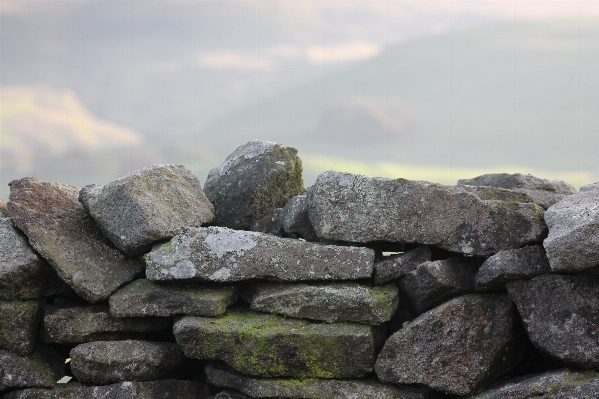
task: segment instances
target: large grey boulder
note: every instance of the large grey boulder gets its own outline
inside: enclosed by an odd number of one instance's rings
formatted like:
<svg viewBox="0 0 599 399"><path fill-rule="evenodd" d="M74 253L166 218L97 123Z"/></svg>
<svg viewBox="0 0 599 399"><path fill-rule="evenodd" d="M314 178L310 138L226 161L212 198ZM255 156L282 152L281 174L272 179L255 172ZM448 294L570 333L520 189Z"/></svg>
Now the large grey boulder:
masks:
<svg viewBox="0 0 599 399"><path fill-rule="evenodd" d="M317 241L318 238L309 218L309 211L307 198L307 194L304 193L290 198L280 212L279 219L283 229L288 235L304 239L308 241Z"/></svg>
<svg viewBox="0 0 599 399"><path fill-rule="evenodd" d="M319 238L327 240L365 243L376 241L383 241L432 245L454 252L477 255L490 255L504 249L516 248L531 242L540 242L547 230L543 220L544 210L540 206L530 203L482 199L463 186L449 186L433 183L400 179L371 178L353 174L328 171L321 174L308 194L310 218Z"/></svg>
<svg viewBox="0 0 599 399"><path fill-rule="evenodd" d="M100 385L129 380L138 381L145 381L163 379L177 374L177 369L181 363L183 355L181 350L175 343L156 342L131 340L123 341L100 341L81 344L70 351L72 374L81 382L88 385L96 384Z"/></svg>
<svg viewBox="0 0 599 399"><path fill-rule="evenodd" d="M543 249L540 245L532 245L521 248L501 251L490 257L483 263L475 277L476 287L479 290L501 290L505 288L505 283L513 280L526 279L545 274L550 273L551 269L547 258Z"/></svg>
<svg viewBox="0 0 599 399"><path fill-rule="evenodd" d="M304 191L301 160L297 155L297 149L270 142L254 140L237 147L226 159L220 167L212 170L207 178L204 188L205 193L215 208L215 217L214 224L235 229L247 229L256 221L268 215L273 209L283 207L289 198Z"/></svg>
<svg viewBox="0 0 599 399"><path fill-rule="evenodd" d="M458 181L458 185L485 186L507 189L526 194L533 198L534 202L546 209L560 201L566 196L576 193L576 189L571 185L559 179L551 180L537 177L527 174L516 173L514 174L500 173L498 174L487 174L468 179L462 179Z"/></svg>
<svg viewBox="0 0 599 399"><path fill-rule="evenodd" d="M56 381L64 375L65 361L63 357L51 348L37 346L34 351L27 355L20 355L13 352L0 349L0 392L9 389L17 388L40 387L52 387Z"/></svg>
<svg viewBox="0 0 599 399"><path fill-rule="evenodd" d="M312 377L327 378L361 378L372 372L376 353L382 337L378 328L364 325L344 323L337 324L311 323L301 320L247 311L231 311L221 318L192 317L187 315L175 323L173 331L177 341L188 358L222 360L240 373L266 377L284 376L300 378Z"/></svg>
<svg viewBox="0 0 599 399"><path fill-rule="evenodd" d="M561 201L545 211L545 217L549 230L549 234L543 243L553 272L576 272L599 265L599 205L599 189L590 186L578 193L566 197Z"/></svg>
<svg viewBox="0 0 599 399"><path fill-rule="evenodd" d="M404 276L408 273L414 270L421 264L425 262L431 261L432 255L430 248L426 246L419 246L418 248L384 259L374 264L374 280L375 284L382 284L396 280Z"/></svg>
<svg viewBox="0 0 599 399"><path fill-rule="evenodd" d="M591 275L563 275L549 274L536 277L527 281L521 280L510 282L506 285L510 298L515 302L531 342L536 347L542 351L566 363L577 367L590 368L599 366L599 332L597 328L599 324L599 276Z"/></svg>
<svg viewBox="0 0 599 399"><path fill-rule="evenodd" d="M366 248L321 245L298 240L278 237L263 233L234 230L222 227L185 228L168 243L155 249L145 256L147 278L151 280L185 280L189 279L228 282L260 278L282 281L323 280L346 280L367 278L371 276L374 260L374 251Z"/></svg>
<svg viewBox="0 0 599 399"><path fill-rule="evenodd" d="M4 301L0 300L0 348L9 350L24 355L32 351L35 344L40 318L41 310L40 301L36 300L20 301Z"/></svg>
<svg viewBox="0 0 599 399"><path fill-rule="evenodd" d="M214 207L208 200L202 189L200 181L192 172L180 165L151 165L103 186L89 185L80 190L79 200L111 242L124 253L131 255L147 252L154 242L171 238L186 226L200 226L214 220Z"/></svg>
<svg viewBox="0 0 599 399"><path fill-rule="evenodd" d="M524 341L518 326L519 321L513 305L505 296L472 294L453 299L421 315L389 338L385 344L376 362L375 370L380 380L397 384L422 384L439 391L454 395L467 395L475 392L516 366L520 358Z"/></svg>
<svg viewBox="0 0 599 399"><path fill-rule="evenodd" d="M78 201L79 189L74 186L42 182L34 178L25 178L10 182L10 199L8 206L15 225L26 234L32 246L56 271L61 279L67 283L75 292L88 301L94 303L105 299L121 285L131 280L143 269L142 262L127 259L118 250L114 249Z"/></svg>
<svg viewBox="0 0 599 399"><path fill-rule="evenodd" d="M355 322L367 324L379 324L389 321L398 306L398 289L393 285L371 287L350 282L345 283L333 283L325 284L317 283L307 284L265 283L253 285L244 295L244 299L249 302L252 310L283 315L290 317L305 319L321 320L329 323L342 322Z"/></svg>

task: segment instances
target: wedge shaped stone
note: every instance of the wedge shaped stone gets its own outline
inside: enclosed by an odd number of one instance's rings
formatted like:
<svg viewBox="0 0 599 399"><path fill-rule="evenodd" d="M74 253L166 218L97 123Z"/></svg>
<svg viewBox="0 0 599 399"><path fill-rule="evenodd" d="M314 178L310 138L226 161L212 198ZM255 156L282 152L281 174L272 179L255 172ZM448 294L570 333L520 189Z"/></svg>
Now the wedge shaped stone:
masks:
<svg viewBox="0 0 599 399"><path fill-rule="evenodd" d="M283 228L279 220L279 216L283 208L275 208L271 213L258 220L253 222L249 230L257 232L265 233L281 237L285 235Z"/></svg>
<svg viewBox="0 0 599 399"><path fill-rule="evenodd" d="M309 216L319 238L327 240L366 243L374 241L383 241L432 245L454 252L477 255L490 255L504 249L517 248L530 242L540 242L547 230L543 220L543 208L535 204L497 200L483 200L464 187L401 179L372 178L346 173L328 171L321 174L308 194Z"/></svg>
<svg viewBox="0 0 599 399"><path fill-rule="evenodd" d="M27 355L20 355L13 352L0 349L0 391L17 388L40 387L52 387L56 381L64 375L64 365L65 359L59 354L51 348L38 346L34 351Z"/></svg>
<svg viewBox="0 0 599 399"><path fill-rule="evenodd" d="M168 243L152 251L145 256L147 278L151 280L185 280L189 279L228 282L260 278L282 281L323 280L347 280L369 278L373 269L374 251L366 248L321 245L298 240L278 237L263 233L233 230L221 227L201 227L184 229Z"/></svg>
<svg viewBox="0 0 599 399"><path fill-rule="evenodd" d="M114 249L78 201L79 188L73 186L41 182L33 177L10 182L10 199L8 206L15 225L25 233L34 249L55 269L61 279L67 283L75 292L88 301L94 303L105 299L121 285L131 280L144 268L140 261L126 259L118 250Z"/></svg>
<svg viewBox="0 0 599 399"><path fill-rule="evenodd" d="M30 353L33 349L36 339L41 312L40 301L35 300L21 301L0 301L0 348L9 350L17 353L23 355Z"/></svg>
<svg viewBox="0 0 599 399"><path fill-rule="evenodd" d="M173 329L177 342L183 349L186 356L199 359L222 360L241 373L266 377L283 376L302 378L309 377L332 378L359 378L371 373L375 358L375 354L381 338L379 329L370 326L354 324L323 324L246 311L230 312L221 318L185 317L176 322Z"/></svg>
<svg viewBox="0 0 599 399"><path fill-rule="evenodd" d="M79 196L80 201L104 233L115 246L123 252L130 255L140 254L149 250L154 242L171 238L186 226L199 226L211 222L214 217L214 209L204 193L199 180L192 172L180 165L154 165L141 169L129 175L102 186L89 185L83 188Z"/></svg>
<svg viewBox="0 0 599 399"><path fill-rule="evenodd" d="M421 264L428 261L431 261L432 255L431 250L426 246L421 246L417 248L375 263L374 268L374 278L375 284L382 284L396 280L404 276L408 273L414 270Z"/></svg>
<svg viewBox="0 0 599 399"><path fill-rule="evenodd" d="M305 319L321 320L329 323L342 322L354 322L368 324L379 324L389 321L397 308L398 304L398 289L393 285L371 287L349 282L347 283L313 284L306 284L266 283L253 285L244 295L244 299L249 302L251 310L277 314L290 317Z"/></svg>
<svg viewBox="0 0 599 399"><path fill-rule="evenodd" d="M270 214L273 209L283 207L288 199L304 191L304 186L302 174L302 164L296 149L271 142L254 140L237 147L226 159L220 167L212 170L207 178L204 188L205 193L215 208L215 217L214 224L235 229L248 229L256 221Z"/></svg>
<svg viewBox="0 0 599 399"><path fill-rule="evenodd" d="M226 312L227 307L235 302L238 297L235 287L204 287L197 285L164 285L145 279L139 279L116 291L109 299L110 307L110 312L113 316L120 317L171 316L179 314L202 316L219 316Z"/></svg>
<svg viewBox="0 0 599 399"><path fill-rule="evenodd" d="M279 220L284 230L287 234L297 238L301 238L310 241L317 241L318 238L310 221L307 197L306 193L292 197L282 209L279 216Z"/></svg>

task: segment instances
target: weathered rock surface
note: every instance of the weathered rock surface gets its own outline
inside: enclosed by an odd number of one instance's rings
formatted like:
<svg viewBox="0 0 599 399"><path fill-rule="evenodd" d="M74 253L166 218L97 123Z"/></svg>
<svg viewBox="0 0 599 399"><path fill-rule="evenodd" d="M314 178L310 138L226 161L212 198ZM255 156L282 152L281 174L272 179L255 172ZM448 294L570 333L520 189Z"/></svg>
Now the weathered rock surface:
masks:
<svg viewBox="0 0 599 399"><path fill-rule="evenodd" d="M9 218L10 216L6 203L1 199L0 200L0 218Z"/></svg>
<svg viewBox="0 0 599 399"><path fill-rule="evenodd" d="M293 197L285 204L279 216L280 222L285 232L286 233L297 238L302 238L308 241L317 241L318 238L309 218L309 211L308 207L307 194L305 193Z"/></svg>
<svg viewBox="0 0 599 399"><path fill-rule="evenodd" d="M0 218L0 299L11 300L34 299L59 293L64 290L65 285L47 263L33 251L26 238L16 228L10 218Z"/></svg>
<svg viewBox="0 0 599 399"><path fill-rule="evenodd" d="M222 391L217 394L212 398L208 398L211 399L249 399L250 397L241 393L237 392L227 391Z"/></svg>
<svg viewBox="0 0 599 399"><path fill-rule="evenodd" d="M422 315L394 334L387 340L376 362L375 370L380 380L397 384L423 384L433 389L456 395L468 395L480 389L490 382L512 369L520 360L523 338L517 324L519 322L513 304L504 296L472 294L453 299Z"/></svg>
<svg viewBox="0 0 599 399"><path fill-rule="evenodd" d="M30 353L34 347L37 334L37 328L39 324L41 309L40 302L36 300L20 301L4 301L0 300L0 348L9 350L17 353L23 355Z"/></svg>
<svg viewBox="0 0 599 399"><path fill-rule="evenodd" d="M424 399L433 398L431 391L409 387L400 387L382 383L374 379L352 380L319 379L313 378L298 380L290 379L258 378L243 375L219 366L207 365L206 372L209 382L217 386L235 389L254 398L279 398L340 399L356 398L365 399Z"/></svg>
<svg viewBox="0 0 599 399"><path fill-rule="evenodd" d="M590 268L599 265L599 206L599 190L589 187L583 191L566 197L561 201L545 211L545 217L550 233L543 243L553 272L574 272Z"/></svg>
<svg viewBox="0 0 599 399"><path fill-rule="evenodd" d="M110 312L113 316L120 317L171 316L179 314L202 316L218 316L224 313L229 305L233 304L239 298L235 287L204 287L197 285L164 285L145 279L134 281L116 292L109 298Z"/></svg>
<svg viewBox="0 0 599 399"><path fill-rule="evenodd" d="M110 294L141 271L143 266L139 261L126 259L121 253L112 247L78 201L79 188L73 186L42 182L32 177L10 182L10 199L8 206L15 225L25 233L34 249L52 265L61 279L67 283L74 291L89 302L97 302L107 298Z"/></svg>
<svg viewBox="0 0 599 399"><path fill-rule="evenodd" d="M501 251L487 259L480 268L475 278L477 290L500 290L505 288L505 283L513 280L526 279L551 272L549 262L541 245L532 245L521 248Z"/></svg>
<svg viewBox="0 0 599 399"><path fill-rule="evenodd" d="M430 249L426 246L421 246L417 248L398 255L393 256L378 262L374 264L374 280L375 284L382 284L396 280L404 276L408 273L414 270L421 264L428 261L431 261L432 254Z"/></svg>
<svg viewBox="0 0 599 399"><path fill-rule="evenodd" d="M80 201L104 233L115 246L125 253L131 255L147 252L154 242L171 238L186 226L200 226L214 220L214 207L208 200L202 189L200 181L192 172L180 165L152 165L103 186L90 185L83 188L79 196Z"/></svg>
<svg viewBox="0 0 599 399"><path fill-rule="evenodd" d="M56 381L64 375L64 358L50 348L42 347L38 346L34 351L27 355L23 356L10 351L0 350L0 391L12 388L45 387L52 387Z"/></svg>
<svg viewBox="0 0 599 399"><path fill-rule="evenodd" d="M599 276L589 275L561 275L549 274L536 277L527 281L520 280L507 283L508 294L517 306L530 340L534 346L546 353L571 365L586 368L599 367Z"/></svg>
<svg viewBox="0 0 599 399"><path fill-rule="evenodd" d="M524 376L495 384L493 388L472 397L469 399L535 399L539 398L548 399L596 399L599 392L599 373L592 371L577 372L564 369L540 374Z"/></svg>
<svg viewBox="0 0 599 399"><path fill-rule="evenodd" d="M177 372L177 368L182 360L182 351L176 344L171 343L130 340L123 341L100 341L81 344L70 351L72 373L78 380L85 384L107 384L127 380L140 381L156 380L169 377Z"/></svg>
<svg viewBox="0 0 599 399"><path fill-rule="evenodd" d="M566 196L576 193L576 189L571 185L561 180L550 180L533 176L529 174L524 175L520 173L512 174L501 173L497 174L486 174L470 179L462 179L458 181L458 185L483 186L495 187L512 190L517 192L526 194L533 198L534 202L546 209L560 201Z"/></svg>
<svg viewBox="0 0 599 399"><path fill-rule="evenodd" d="M419 314L436 306L454 297L474 292L475 290L475 277L481 262L479 259L460 257L453 257L449 259L422 263L414 270L406 274L403 278L398 281L398 286L405 294L409 300L414 310Z"/></svg>
<svg viewBox="0 0 599 399"><path fill-rule="evenodd" d="M221 318L185 317L176 322L173 329L177 342L183 349L186 356L199 359L222 360L241 373L266 377L283 376L302 378L309 377L332 378L360 378L371 372L374 364L376 350L381 339L378 329L366 325L344 324L309 323L305 321L246 311L230 312Z"/></svg>
<svg viewBox="0 0 599 399"><path fill-rule="evenodd" d="M584 186L580 188L579 192L598 191L599 189L599 182L595 182Z"/></svg>
<svg viewBox="0 0 599 399"><path fill-rule="evenodd" d="M75 344L99 340L112 340L132 338L131 334L145 333L166 330L170 325L170 320L166 318L149 317L141 318L125 317L121 318L112 316L109 312L109 307L105 305L74 307L44 306L43 327L42 333L44 341L49 343L70 344Z"/></svg>
<svg viewBox="0 0 599 399"><path fill-rule="evenodd" d="M259 278L282 281L321 280L347 280L371 277L374 260L374 251L366 248L321 245L293 239L282 238L262 233L241 231L220 227L185 228L168 243L152 251L145 256L147 278L151 280L168 280L191 279L224 282L238 281Z"/></svg>
<svg viewBox="0 0 599 399"><path fill-rule="evenodd" d="M328 240L365 243L375 241L384 241L433 245L454 252L477 255L490 255L504 249L516 248L529 243L541 241L547 229L543 221L543 208L535 204L495 200L483 200L462 186L449 186L433 183L400 179L371 178L352 174L328 171L321 174L308 194L310 218L319 238Z"/></svg>
<svg viewBox="0 0 599 399"><path fill-rule="evenodd" d="M273 235L283 237L285 233L281 224L279 220L279 216L283 208L275 208L271 213L258 220L253 222L249 230Z"/></svg>
<svg viewBox="0 0 599 399"><path fill-rule="evenodd" d="M215 224L236 229L247 229L256 221L269 214L273 209L283 207L289 198L304 191L304 185L302 175L302 165L296 149L269 142L254 140L237 147L226 159L220 167L211 171L205 183L204 190L208 198L215 207Z"/></svg>
<svg viewBox="0 0 599 399"><path fill-rule="evenodd" d="M389 321L398 306L398 288L392 285L370 287L349 282L347 283L313 284L300 284L266 283L253 285L244 295L244 299L249 302L252 310L303 319L323 320L329 323L342 322L355 322L369 324L379 324Z"/></svg>

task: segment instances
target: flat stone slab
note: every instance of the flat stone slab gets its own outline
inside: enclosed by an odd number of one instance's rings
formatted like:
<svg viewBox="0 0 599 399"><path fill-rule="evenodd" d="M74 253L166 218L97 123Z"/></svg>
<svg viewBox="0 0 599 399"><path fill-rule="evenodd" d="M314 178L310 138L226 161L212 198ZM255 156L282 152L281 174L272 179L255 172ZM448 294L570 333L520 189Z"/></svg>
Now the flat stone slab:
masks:
<svg viewBox="0 0 599 399"><path fill-rule="evenodd" d="M531 242L540 242L547 230L543 220L543 208L535 204L497 200L484 200L462 186L447 186L434 183L396 179L373 178L346 173L328 171L321 174L308 194L309 215L319 239L360 243L379 241L432 245L454 252L476 255L490 255L504 249L518 248Z"/></svg>
<svg viewBox="0 0 599 399"><path fill-rule="evenodd" d="M398 304L398 288L393 285L371 287L350 282L345 283L313 284L262 283L253 285L244 295L244 299L249 302L251 310L277 314L294 318L320 320L330 323L341 322L354 322L368 324L379 324L389 321L397 308Z"/></svg>
<svg viewBox="0 0 599 399"><path fill-rule="evenodd" d="M263 233L233 230L221 227L201 227L184 229L168 243L152 251L145 256L147 278L151 280L203 280L221 282L229 282L253 279L266 279L278 281L326 280L349 280L369 278L372 273L375 253L371 249L346 246L321 245L298 240L278 237Z"/></svg>
<svg viewBox="0 0 599 399"><path fill-rule="evenodd" d="M42 182L34 178L25 178L10 182L10 199L8 206L15 225L25 233L34 249L53 266L60 278L64 281L80 296L90 302L94 303L105 299L121 285L133 279L135 275L143 270L142 262L127 259L118 250L114 249L78 201L79 189L74 186Z"/></svg>
<svg viewBox="0 0 599 399"><path fill-rule="evenodd" d="M22 355L26 355L32 351L35 344L40 318L41 312L40 301L35 300L21 301L4 301L0 300L0 348L12 351Z"/></svg>
<svg viewBox="0 0 599 399"><path fill-rule="evenodd" d="M434 397L430 391L411 387L401 387L382 383L374 379L352 380L321 379L311 378L298 380L292 379L259 378L243 375L222 367L208 364L205 369L209 382L217 386L235 389L254 398L278 398L339 399L355 398L366 399L429 399Z"/></svg>
<svg viewBox="0 0 599 399"><path fill-rule="evenodd" d="M577 367L588 368L599 366L599 332L597 328L599 324L599 276L591 275L566 275L546 274L526 281L522 280L510 282L506 285L509 296L516 304L529 337L532 344L543 352L566 363Z"/></svg>
<svg viewBox="0 0 599 399"><path fill-rule="evenodd" d="M475 392L516 366L520 359L525 339L517 327L519 322L514 305L504 296L472 294L453 299L421 315L389 338L380 353L375 366L376 373L381 381L399 384L422 384L434 389L453 395L467 395Z"/></svg>
<svg viewBox="0 0 599 399"><path fill-rule="evenodd" d="M501 290L505 289L505 284L509 281L523 279L528 279L540 275L546 274L551 272L549 262L541 245L532 245L521 248L501 251L490 257L483 263L475 277L476 286L477 290Z"/></svg>
<svg viewBox="0 0 599 399"><path fill-rule="evenodd" d="M141 169L129 175L102 186L91 185L83 188L79 196L80 201L104 233L115 246L126 254L133 255L147 252L154 242L171 238L186 226L200 226L214 220L214 207L208 200L202 189L200 181L192 172L180 165L153 165Z"/></svg>
<svg viewBox="0 0 599 399"><path fill-rule="evenodd" d="M0 392L4 390L16 388L43 387L48 388L53 386L55 382L63 376L64 370L65 359L52 349L50 348L38 346L34 351L27 355L20 355L13 352L0 349Z"/></svg>
<svg viewBox="0 0 599 399"><path fill-rule="evenodd" d="M132 334L138 335L144 333L166 330L170 325L170 320L166 318L148 317L144 318L134 317L116 317L110 314L108 306L102 305L79 307L48 306L44 307L42 335L45 342L49 343L70 344L75 344L93 341L125 339L132 338Z"/></svg>
<svg viewBox="0 0 599 399"><path fill-rule="evenodd" d="M396 255L375 263L374 268L374 280L375 284L384 284L398 279L404 276L408 273L416 269L419 265L432 259L432 254L430 248L426 246L420 246L418 248Z"/></svg>
<svg viewBox="0 0 599 399"><path fill-rule="evenodd" d="M100 341L81 344L70 351L72 374L81 382L88 385L96 384L101 385L128 380L139 381L159 380L177 374L177 367L181 364L183 356L181 349L175 343L156 342L133 340L123 341Z"/></svg>
<svg viewBox="0 0 599 399"><path fill-rule="evenodd" d="M324 378L361 378L372 372L376 352L381 338L379 330L370 326L345 323L341 324L311 323L305 321L246 311L231 311L226 316L218 318L185 317L176 322L173 329L177 342L183 349L186 356L199 359L222 360L239 372L246 374L267 377L283 376L301 378L311 377Z"/></svg>
<svg viewBox="0 0 599 399"><path fill-rule="evenodd" d="M233 286L225 287L203 287L199 285L169 285L161 284L145 279L139 279L118 290L109 298L110 312L115 317L135 317L158 316L166 317L180 314L200 316L218 316L224 314L228 306L234 303L238 298L237 290Z"/></svg>
<svg viewBox="0 0 599 399"><path fill-rule="evenodd" d="M205 193L215 208L215 217L214 224L239 230L248 229L256 221L270 214L273 209L283 207L288 199L304 191L304 184L302 174L302 164L296 149L271 142L254 140L239 146L230 154L219 168L215 168L209 173L204 188Z"/></svg>

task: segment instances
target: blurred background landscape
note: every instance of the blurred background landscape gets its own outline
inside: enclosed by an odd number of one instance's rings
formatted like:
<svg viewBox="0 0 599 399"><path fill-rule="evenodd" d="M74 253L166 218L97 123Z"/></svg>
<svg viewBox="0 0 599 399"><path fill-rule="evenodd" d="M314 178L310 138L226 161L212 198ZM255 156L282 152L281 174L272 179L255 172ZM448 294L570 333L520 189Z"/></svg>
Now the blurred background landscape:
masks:
<svg viewBox="0 0 599 399"><path fill-rule="evenodd" d="M8 200L8 181L26 176L75 185L104 184L153 163L178 163L190 168L204 183L208 170L219 165L236 146L253 139L274 141L297 148L304 163L306 185L312 184L319 172L332 169L377 176L417 179L453 184L459 179L492 172L529 173L548 178L561 178L578 187L599 179L599 1L450 1L334 1L240 1L116 0L110 1L0 0L0 198Z"/></svg>

